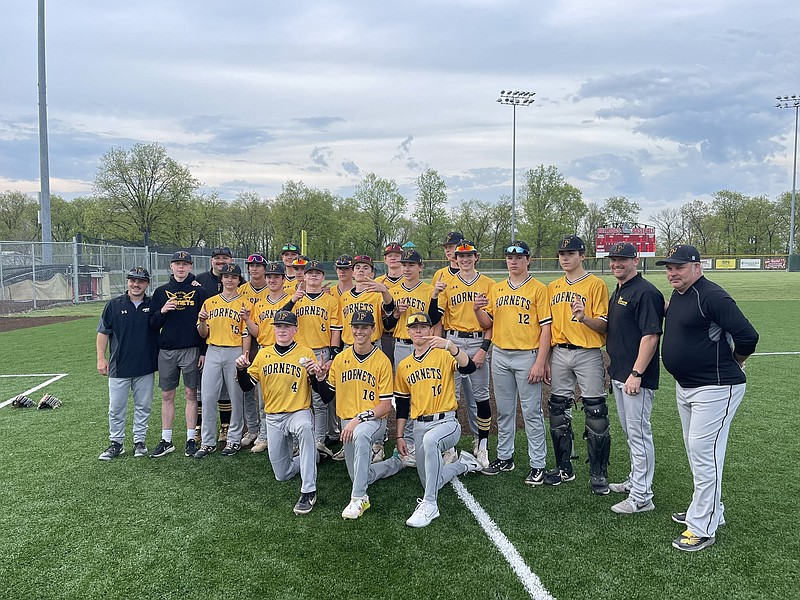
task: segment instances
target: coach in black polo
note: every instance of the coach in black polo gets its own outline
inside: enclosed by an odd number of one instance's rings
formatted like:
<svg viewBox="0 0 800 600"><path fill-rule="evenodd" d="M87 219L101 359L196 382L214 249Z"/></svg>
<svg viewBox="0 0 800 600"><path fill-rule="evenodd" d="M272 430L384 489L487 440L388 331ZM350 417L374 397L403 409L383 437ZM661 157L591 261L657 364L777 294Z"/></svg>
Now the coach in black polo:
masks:
<svg viewBox="0 0 800 600"><path fill-rule="evenodd" d="M606 346L611 362L608 368L621 426L625 434L630 453L630 472L625 482L609 485L610 491L628 494L627 498L611 507L612 511L623 514L632 514L654 510L652 486L654 471L654 446L650 419L654 394L659 385L659 342L664 314L664 297L654 285L644 279L637 271L639 260L636 248L631 243L617 243L609 250L610 268L617 281L617 286L610 298L607 318L608 324Z"/></svg>

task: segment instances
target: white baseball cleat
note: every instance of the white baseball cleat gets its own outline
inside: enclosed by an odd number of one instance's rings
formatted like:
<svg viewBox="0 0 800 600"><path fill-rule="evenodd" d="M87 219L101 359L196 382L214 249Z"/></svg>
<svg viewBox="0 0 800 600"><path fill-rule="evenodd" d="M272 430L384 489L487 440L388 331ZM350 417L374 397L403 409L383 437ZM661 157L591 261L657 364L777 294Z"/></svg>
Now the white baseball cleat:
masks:
<svg viewBox="0 0 800 600"><path fill-rule="evenodd" d="M352 498L349 504L345 508L342 513L342 517L345 519L357 519L371 506L368 497L362 498Z"/></svg>
<svg viewBox="0 0 800 600"><path fill-rule="evenodd" d="M417 498L418 503L417 507L412 515L406 522L409 527L420 528L428 526L432 521L440 515L437 504L436 504Z"/></svg>
<svg viewBox="0 0 800 600"><path fill-rule="evenodd" d="M375 463L383 461L385 456L385 452L384 447L382 443L375 443L372 447L372 455L371 462Z"/></svg>
<svg viewBox="0 0 800 600"><path fill-rule="evenodd" d="M475 454L476 459L481 465L482 469L485 469L489 467L488 449L479 449Z"/></svg>
<svg viewBox="0 0 800 600"><path fill-rule="evenodd" d="M475 472L480 471L484 468L481 464L476 457L466 451L462 450L459 458L459 462L467 466L467 472Z"/></svg>
<svg viewBox="0 0 800 600"><path fill-rule="evenodd" d="M449 448L443 452L442 456L444 464L451 464L456 462L458 458L457 452L456 452L455 448Z"/></svg>
<svg viewBox="0 0 800 600"><path fill-rule="evenodd" d="M654 503L650 500L643 502L637 502L629 497L616 504L611 507L612 511L619 514L633 514L651 511L655 509Z"/></svg>

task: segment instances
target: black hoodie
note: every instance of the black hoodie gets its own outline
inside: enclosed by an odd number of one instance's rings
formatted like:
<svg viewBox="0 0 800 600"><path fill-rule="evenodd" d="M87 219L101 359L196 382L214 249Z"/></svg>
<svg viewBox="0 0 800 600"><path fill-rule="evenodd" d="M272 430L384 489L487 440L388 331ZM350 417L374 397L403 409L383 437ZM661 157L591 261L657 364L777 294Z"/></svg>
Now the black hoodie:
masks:
<svg viewBox="0 0 800 600"><path fill-rule="evenodd" d="M156 289L152 296L150 325L158 334L158 340L159 348L168 350L198 347L203 346L203 340L197 332L197 317L205 300L209 297L208 292L201 286L194 284L195 276L190 272L184 281L178 283L172 275L168 283ZM161 309L171 298L179 306L174 310L162 314Z"/></svg>

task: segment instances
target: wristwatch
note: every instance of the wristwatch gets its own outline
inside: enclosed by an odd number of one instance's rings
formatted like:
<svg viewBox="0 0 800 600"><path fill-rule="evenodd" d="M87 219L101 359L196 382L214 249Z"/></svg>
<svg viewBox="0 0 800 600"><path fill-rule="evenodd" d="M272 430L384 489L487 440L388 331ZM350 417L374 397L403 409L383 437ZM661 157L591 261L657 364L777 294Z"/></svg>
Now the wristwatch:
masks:
<svg viewBox="0 0 800 600"><path fill-rule="evenodd" d="M642 378L643 376L643 374L634 369L633 371L632 369L631 375L637 378Z"/></svg>

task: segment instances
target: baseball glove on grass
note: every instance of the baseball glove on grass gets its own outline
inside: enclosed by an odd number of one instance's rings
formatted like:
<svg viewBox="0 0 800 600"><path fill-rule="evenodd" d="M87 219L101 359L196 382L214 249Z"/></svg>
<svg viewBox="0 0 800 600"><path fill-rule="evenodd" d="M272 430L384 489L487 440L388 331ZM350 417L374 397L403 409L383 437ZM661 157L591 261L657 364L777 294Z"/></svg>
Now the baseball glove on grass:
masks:
<svg viewBox="0 0 800 600"><path fill-rule="evenodd" d="M15 408L28 408L34 406L35 402L30 398L24 394L20 394L13 399L11 405Z"/></svg>
<svg viewBox="0 0 800 600"><path fill-rule="evenodd" d="M58 408L62 406L62 401L58 398L50 394L43 395L38 404L38 409L53 409Z"/></svg>

